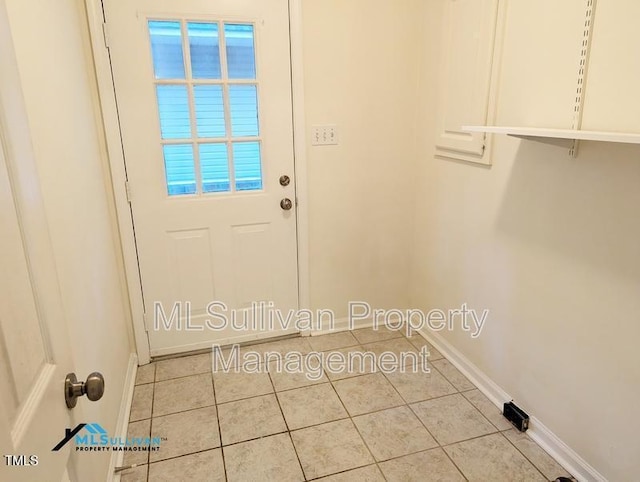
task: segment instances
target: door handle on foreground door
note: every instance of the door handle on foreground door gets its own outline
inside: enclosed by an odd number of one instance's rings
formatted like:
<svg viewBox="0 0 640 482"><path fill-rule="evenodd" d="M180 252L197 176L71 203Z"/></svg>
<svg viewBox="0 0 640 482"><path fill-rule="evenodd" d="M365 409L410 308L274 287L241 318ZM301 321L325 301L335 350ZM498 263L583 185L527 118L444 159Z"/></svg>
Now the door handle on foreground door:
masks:
<svg viewBox="0 0 640 482"><path fill-rule="evenodd" d="M68 408L72 408L76 406L77 402L77 398L86 394L88 399L92 401L97 401L103 396L105 384L103 375L98 372L92 372L87 378L86 382L78 382L75 373L68 373L65 379L65 400Z"/></svg>
<svg viewBox="0 0 640 482"><path fill-rule="evenodd" d="M280 201L280 207L284 210L286 211L291 210L293 205L292 201L288 198L285 198Z"/></svg>

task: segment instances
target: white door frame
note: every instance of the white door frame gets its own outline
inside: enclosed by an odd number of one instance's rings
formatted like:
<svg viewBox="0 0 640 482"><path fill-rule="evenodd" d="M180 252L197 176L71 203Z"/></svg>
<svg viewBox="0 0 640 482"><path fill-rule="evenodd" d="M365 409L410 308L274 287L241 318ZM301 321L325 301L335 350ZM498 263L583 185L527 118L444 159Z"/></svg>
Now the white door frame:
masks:
<svg viewBox="0 0 640 482"><path fill-rule="evenodd" d="M121 139L116 100L110 62L109 53L106 47L109 33L104 23L102 0L85 0L106 141L111 175L112 187L116 205L117 218L134 331L136 347L140 364L150 363L150 349L145 324L142 291L135 241L133 220L126 187L126 169ZM304 102L302 31L302 0L288 0L289 6L293 102L294 158L297 203L296 219L297 225L298 285L299 308L309 308L309 270L308 205L306 137Z"/></svg>

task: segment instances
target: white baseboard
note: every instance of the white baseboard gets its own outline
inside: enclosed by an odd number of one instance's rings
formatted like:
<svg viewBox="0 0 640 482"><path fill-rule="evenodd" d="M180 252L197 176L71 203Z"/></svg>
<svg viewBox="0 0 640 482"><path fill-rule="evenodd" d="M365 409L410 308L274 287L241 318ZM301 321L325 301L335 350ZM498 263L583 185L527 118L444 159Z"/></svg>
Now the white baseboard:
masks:
<svg viewBox="0 0 640 482"><path fill-rule="evenodd" d="M580 481L606 482L608 480L603 476L578 454L568 446L536 417L531 416L527 434L565 469ZM488 398L502 411L504 402L512 400L511 396L491 379L459 351L443 338L440 334L424 330L419 333L439 351L474 384Z"/></svg>
<svg viewBox="0 0 640 482"><path fill-rule="evenodd" d="M127 435L131 407L138 365L138 358L136 354L132 353L129 359L127 373L125 379L118 417L114 436L124 439ZM115 473L115 468L122 465L125 451L114 451L111 455L107 480L109 482L119 482L121 477L119 473Z"/></svg>
<svg viewBox="0 0 640 482"><path fill-rule="evenodd" d="M343 318L334 319L333 326L328 325L330 324L323 325L322 329L318 330L313 330L310 332L310 336L317 336L346 331L353 329L357 329L366 328L373 326L373 320L372 318L355 321L351 327L348 316Z"/></svg>

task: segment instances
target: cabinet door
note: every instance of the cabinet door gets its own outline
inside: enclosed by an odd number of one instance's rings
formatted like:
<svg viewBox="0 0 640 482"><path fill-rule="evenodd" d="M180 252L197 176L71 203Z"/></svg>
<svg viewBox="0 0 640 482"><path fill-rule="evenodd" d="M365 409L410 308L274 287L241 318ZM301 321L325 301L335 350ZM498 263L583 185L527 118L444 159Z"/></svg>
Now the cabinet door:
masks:
<svg viewBox="0 0 640 482"><path fill-rule="evenodd" d="M442 58L440 70L440 97L436 146L438 155L476 162L489 163L483 159L485 139L485 133L468 133L462 131L461 125L484 125L487 121L498 7L498 0L447 0L444 13L443 26Z"/></svg>

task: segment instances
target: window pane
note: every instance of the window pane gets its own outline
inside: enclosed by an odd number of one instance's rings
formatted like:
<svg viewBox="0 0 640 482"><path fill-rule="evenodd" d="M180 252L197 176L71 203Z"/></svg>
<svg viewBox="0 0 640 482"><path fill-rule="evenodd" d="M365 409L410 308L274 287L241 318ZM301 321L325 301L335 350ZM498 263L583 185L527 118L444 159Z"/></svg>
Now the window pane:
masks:
<svg viewBox="0 0 640 482"><path fill-rule="evenodd" d="M260 154L260 142L242 142L240 143L233 143L233 154L236 191L258 190L262 189L262 178Z"/></svg>
<svg viewBox="0 0 640 482"><path fill-rule="evenodd" d="M220 57L218 23L187 23L190 48L192 75L193 79L221 79Z"/></svg>
<svg viewBox="0 0 640 482"><path fill-rule="evenodd" d="M157 79L184 79L185 75L182 44L182 39L181 26L180 22L158 21L148 21L150 35L155 77Z"/></svg>
<svg viewBox="0 0 640 482"><path fill-rule="evenodd" d="M226 144L206 144L200 145L200 160L203 188L203 192L207 193L214 192L226 192L230 190L229 170Z"/></svg>
<svg viewBox="0 0 640 482"><path fill-rule="evenodd" d="M224 137L226 133L222 87L217 85L215 86L208 85L206 86L194 86L194 92L197 128L199 137Z"/></svg>
<svg viewBox="0 0 640 482"><path fill-rule="evenodd" d="M258 123L257 92L256 86L229 86L229 91L232 131L232 136L258 136L259 132Z"/></svg>
<svg viewBox="0 0 640 482"><path fill-rule="evenodd" d="M167 189L169 195L196 194L196 186L193 147L190 143L185 145L166 145L163 147L164 155Z"/></svg>
<svg viewBox="0 0 640 482"><path fill-rule="evenodd" d="M156 86L160 120L162 139L182 139L191 137L190 115L189 110L187 88L186 86L169 85L160 85Z"/></svg>
<svg viewBox="0 0 640 482"><path fill-rule="evenodd" d="M254 33L252 25L232 24L225 24L225 34L228 74L229 79L256 79L254 43Z"/></svg>

